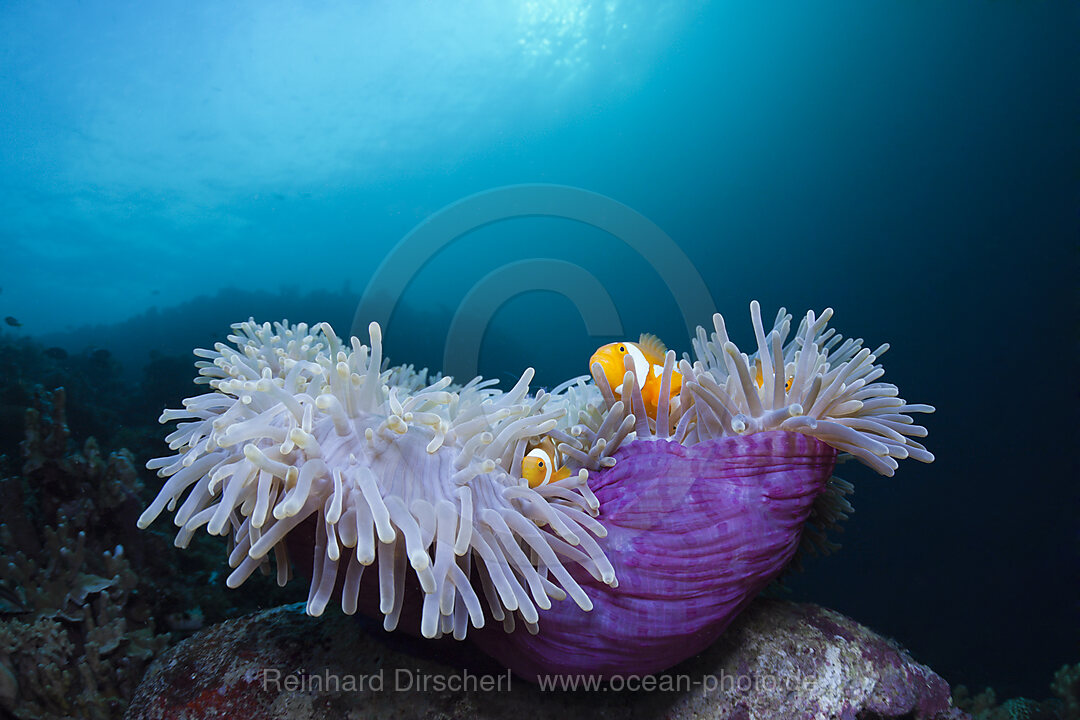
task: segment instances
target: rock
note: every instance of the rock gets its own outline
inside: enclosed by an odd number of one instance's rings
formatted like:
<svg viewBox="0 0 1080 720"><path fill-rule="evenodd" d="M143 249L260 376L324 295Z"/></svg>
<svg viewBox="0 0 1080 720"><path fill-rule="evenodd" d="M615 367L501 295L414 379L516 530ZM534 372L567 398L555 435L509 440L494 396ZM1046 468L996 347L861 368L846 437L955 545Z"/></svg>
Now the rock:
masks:
<svg viewBox="0 0 1080 720"><path fill-rule="evenodd" d="M930 669L915 662L901 647L842 615L815 605L758 599L707 652L657 676L617 678L606 681L565 676L546 689L513 678L466 644L447 641L421 641L382 632L369 622L335 613L314 619L303 614L303 603L270 610L207 628L171 649L154 662L135 694L126 717L130 720L237 718L335 719L340 718L518 718L562 720L575 717L752 720L830 718L868 720L883 718L958 720L969 717L952 707L948 684Z"/></svg>

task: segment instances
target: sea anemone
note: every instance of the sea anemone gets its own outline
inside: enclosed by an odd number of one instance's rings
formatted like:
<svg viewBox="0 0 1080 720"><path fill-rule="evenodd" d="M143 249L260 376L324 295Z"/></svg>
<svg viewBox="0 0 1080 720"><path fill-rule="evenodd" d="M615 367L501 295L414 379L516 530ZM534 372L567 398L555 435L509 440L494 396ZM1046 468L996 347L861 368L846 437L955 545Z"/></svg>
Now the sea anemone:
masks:
<svg viewBox="0 0 1080 720"><path fill-rule="evenodd" d="M527 624L535 624L552 599L570 597L586 611L592 603L563 565L576 562L602 583L615 583L614 571L594 538L605 534L585 471L532 490L519 477L526 443L554 429L566 409L545 410L551 394L528 395L531 369L505 394L478 378L456 389L446 377L431 383L407 366L384 371L379 325L370 325L370 348L355 339L346 347L328 325L257 324L251 321L234 325L233 348L219 342L213 351L197 350L200 382L213 391L184 401L184 409L164 411L161 422L182 421L166 441L177 454L147 464L168 480L138 521L144 529L167 507L173 511L184 492L188 495L175 513L176 545L185 548L198 528L233 539L228 586L237 587L274 554L279 584L290 579L286 535L311 518L315 526L314 562L307 611L319 616L332 596L339 571L345 569L341 605L345 613L355 613L363 570L377 560L380 609L387 631L397 627L405 593L406 564L410 565L424 595L420 632L428 638L450 633L463 638L468 625L484 626L484 613L473 579L474 569L491 615L511 622L515 610Z"/></svg>
<svg viewBox="0 0 1080 720"><path fill-rule="evenodd" d="M536 635L482 631L472 638L483 650L528 679L551 674L637 675L661 671L709 646L753 598L795 560L799 551L831 549L825 534L848 516L850 484L832 476L839 451L847 452L884 475L892 475L898 460L909 456L929 463L934 457L912 438L926 436L926 429L914 423L910 413L933 412L931 406L906 404L892 384L879 382L884 370L875 362L888 346L869 352L858 338L845 340L825 326L833 312L807 313L790 343L791 316L781 309L769 334L765 334L757 302L751 310L758 350L744 355L728 338L722 316L716 314L712 335L699 328L694 344L696 361L685 358L677 365L684 379L679 396L666 393L676 364L674 351L666 353L660 399L654 418L646 411L629 354L620 393L612 392L599 364L592 368L600 410L579 390L577 401L587 405L577 413L586 428L597 428L632 409L633 432L612 457L590 473L589 483L601 505L600 519L608 533L601 542L620 580L615 588L580 578L595 607L589 614L561 602L544 615ZM571 436L555 431L568 458L581 462L606 451L604 433L580 432Z"/></svg>
<svg viewBox="0 0 1080 720"><path fill-rule="evenodd" d="M288 539L313 555L307 612L318 616L339 591L343 611L381 613L387 630L400 626L428 637L469 635L482 649L528 678L547 672L642 673L664 669L705 647L806 546L828 546L824 534L851 510L844 497L851 486L832 476L838 452L848 453L884 475L892 475L900 458L934 459L914 438L927 434L910 416L931 406L906 404L894 386L880 381L883 346L872 352L826 328L833 311L806 314L789 342L793 318L782 309L766 334L757 302L750 305L758 351L747 355L731 342L720 314L711 335L699 327L692 358L666 354L656 412L647 411L629 359L617 394L596 364L592 378L576 378L548 392L529 393L530 370L505 394L477 378L460 387L405 366L384 370L380 328L370 325L370 348L355 338L345 347L329 326L238 323L228 345L197 351L200 379L213 390L164 413L161 421L183 420L167 440L177 454L148 464L169 480L138 522L145 528L167 507L176 510L177 546L185 546L199 527L231 538L229 586L238 586L273 553L280 584L290 578ZM521 475L522 458L532 445L552 439L571 476L533 488ZM361 587L363 571L377 565L377 610ZM676 365L683 381L678 393L670 392ZM524 621L528 632L515 631L515 616ZM504 627L485 627L485 613Z"/></svg>
<svg viewBox="0 0 1080 720"><path fill-rule="evenodd" d="M722 315L714 315L714 331L709 338L700 326L693 344L697 360L692 366L686 359L679 365L695 401L693 420L681 441L688 444L705 439L775 430L799 432L817 438L840 451L847 452L885 476L892 476L900 459L909 457L931 463L934 456L913 438L926 436L926 429L914 423L910 413L934 412L933 406L905 403L895 385L879 382L885 370L875 361L890 348L885 343L872 352L862 346L862 339L845 339L826 325L834 313L830 307L818 317L810 310L802 320L794 340L785 344L793 318L781 307L772 330L765 336L758 302L751 302L751 313L758 349L752 357L742 353L728 337ZM757 366L755 380L751 365Z"/></svg>

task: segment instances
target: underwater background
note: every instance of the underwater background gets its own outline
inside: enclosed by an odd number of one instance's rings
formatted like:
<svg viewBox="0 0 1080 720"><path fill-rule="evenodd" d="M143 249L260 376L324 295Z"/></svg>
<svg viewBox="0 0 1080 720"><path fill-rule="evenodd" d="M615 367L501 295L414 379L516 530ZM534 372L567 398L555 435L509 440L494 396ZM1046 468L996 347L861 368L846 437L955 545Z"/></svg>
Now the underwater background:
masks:
<svg viewBox="0 0 1080 720"><path fill-rule="evenodd" d="M758 298L768 319L782 305L795 314L832 306L838 331L891 347L885 367L909 400L938 407L926 421L934 464L905 463L891 480L851 463L838 473L857 487L841 550L788 578L792 597L832 607L897 640L952 683L1041 698L1055 669L1076 660L1080 644L1077 420L1080 6L1070 2L593 2L573 0L436 3L406 2L6 3L0 10L0 270L0 477L20 471L25 408L35 403L34 386L65 386L72 439L131 449L138 467L162 449L156 416L191 393L192 350L224 339L230 323L246 319L330 322L343 334L380 265L412 230L455 202L506 186L553 183L600 194L641 214L674 240L741 344L752 338L746 306ZM531 365L543 387L582 373L597 345L652 331L679 353L690 350L686 323L709 325L712 308L686 318L658 264L610 233L567 217L516 217L510 207L502 220L486 218L423 259L399 297L377 299L392 317L385 331L390 358L436 369L477 349L446 346L449 326L473 287L499 270L524 291L482 309L479 373L510 382ZM564 293L569 268L535 258L569 262L590 273L617 309L621 332L590 334L583 308Z"/></svg>

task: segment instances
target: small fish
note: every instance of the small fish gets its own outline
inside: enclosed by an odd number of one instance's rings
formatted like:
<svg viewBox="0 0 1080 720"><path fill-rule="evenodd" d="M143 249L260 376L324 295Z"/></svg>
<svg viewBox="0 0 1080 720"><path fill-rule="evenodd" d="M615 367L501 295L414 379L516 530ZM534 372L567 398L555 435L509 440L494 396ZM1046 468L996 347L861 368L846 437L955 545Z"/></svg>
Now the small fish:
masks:
<svg viewBox="0 0 1080 720"><path fill-rule="evenodd" d="M558 466L558 453L553 440L549 437L545 437L539 444L528 452L522 461L522 477L527 480L530 488L535 488L548 483L564 479L571 475L569 468Z"/></svg>
<svg viewBox="0 0 1080 720"><path fill-rule="evenodd" d="M760 358L756 358L754 361L755 373L755 380L759 389L764 387L764 381L762 365ZM787 375L785 383L785 391L789 391L792 385L793 379L792 375Z"/></svg>
<svg viewBox="0 0 1080 720"><path fill-rule="evenodd" d="M165 623L169 630L175 632L193 632L202 628L204 619L201 608L195 608L192 610L172 613L165 616Z"/></svg>
<svg viewBox="0 0 1080 720"><path fill-rule="evenodd" d="M4 320L7 325L14 327L21 327L22 325L15 317L11 316L7 316Z"/></svg>
<svg viewBox="0 0 1080 720"><path fill-rule="evenodd" d="M629 355L632 359L633 372L650 417L655 418L660 395L665 357L667 350L665 346L655 335L642 334L637 342L610 343L599 348L590 359L589 366L599 363L606 379L614 392L621 393L625 371L624 358ZM681 389L682 378L681 373L672 370L669 391L669 397L674 404Z"/></svg>

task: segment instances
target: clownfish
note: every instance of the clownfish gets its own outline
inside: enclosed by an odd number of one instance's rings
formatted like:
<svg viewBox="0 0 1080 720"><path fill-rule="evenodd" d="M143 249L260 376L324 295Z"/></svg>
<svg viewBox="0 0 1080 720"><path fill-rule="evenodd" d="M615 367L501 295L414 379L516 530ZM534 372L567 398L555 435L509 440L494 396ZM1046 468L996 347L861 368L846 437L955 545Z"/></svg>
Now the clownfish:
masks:
<svg viewBox="0 0 1080 720"><path fill-rule="evenodd" d="M571 475L569 468L558 466L558 453L553 440L549 437L545 437L541 442L527 453L523 459L521 474L523 478L527 480L530 488L535 488L547 483L565 479Z"/></svg>
<svg viewBox="0 0 1080 720"><path fill-rule="evenodd" d="M763 388L764 382L763 371L760 358L754 360L755 370L755 380L759 389ZM785 382L785 391L790 391L794 377L788 376Z"/></svg>
<svg viewBox="0 0 1080 720"><path fill-rule="evenodd" d="M637 342L610 343L599 348L590 358L589 365L599 363L607 381L614 392L621 393L625 372L624 357L629 356L633 359L632 368L649 416L655 419L660 396L665 357L667 350L664 344L655 335L642 334ZM682 377L680 373L672 370L668 397L674 404L681 389Z"/></svg>

